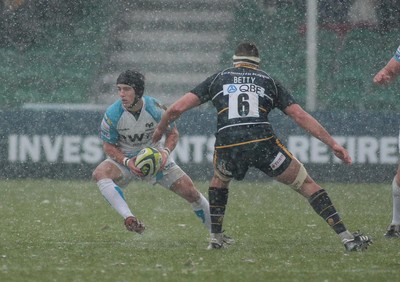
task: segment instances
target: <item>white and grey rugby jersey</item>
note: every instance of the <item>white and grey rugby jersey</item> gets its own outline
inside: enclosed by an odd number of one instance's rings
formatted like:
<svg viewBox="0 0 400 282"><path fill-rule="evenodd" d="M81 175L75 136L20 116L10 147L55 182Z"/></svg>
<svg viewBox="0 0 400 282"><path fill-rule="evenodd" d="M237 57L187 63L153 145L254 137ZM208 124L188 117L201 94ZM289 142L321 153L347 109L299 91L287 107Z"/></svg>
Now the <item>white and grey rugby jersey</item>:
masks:
<svg viewBox="0 0 400 282"><path fill-rule="evenodd" d="M400 61L400 45L396 51L395 56L394 54L395 61L396 59L399 63Z"/></svg>
<svg viewBox="0 0 400 282"><path fill-rule="evenodd" d="M143 96L143 107L137 120L129 111L127 111L123 106L121 100L119 100L107 108L101 123L100 136L102 140L108 143L114 144L119 147L124 154L129 157L133 157L144 147L148 146L159 147L159 143L155 144L152 144L151 139L155 129L161 118L164 108L156 99L148 96Z"/></svg>

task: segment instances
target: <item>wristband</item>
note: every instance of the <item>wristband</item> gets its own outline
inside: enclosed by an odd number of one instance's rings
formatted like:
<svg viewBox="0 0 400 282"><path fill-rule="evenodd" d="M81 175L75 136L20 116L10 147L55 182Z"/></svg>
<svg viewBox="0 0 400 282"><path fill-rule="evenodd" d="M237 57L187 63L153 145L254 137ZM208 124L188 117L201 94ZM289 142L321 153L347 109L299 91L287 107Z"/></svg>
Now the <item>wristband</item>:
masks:
<svg viewBox="0 0 400 282"><path fill-rule="evenodd" d="M171 150L170 149L166 147L165 149L164 147L164 151L166 151L167 155L170 156Z"/></svg>
<svg viewBox="0 0 400 282"><path fill-rule="evenodd" d="M127 167L128 167L128 162L129 164L130 159L126 157L124 157L123 161L123 165Z"/></svg>

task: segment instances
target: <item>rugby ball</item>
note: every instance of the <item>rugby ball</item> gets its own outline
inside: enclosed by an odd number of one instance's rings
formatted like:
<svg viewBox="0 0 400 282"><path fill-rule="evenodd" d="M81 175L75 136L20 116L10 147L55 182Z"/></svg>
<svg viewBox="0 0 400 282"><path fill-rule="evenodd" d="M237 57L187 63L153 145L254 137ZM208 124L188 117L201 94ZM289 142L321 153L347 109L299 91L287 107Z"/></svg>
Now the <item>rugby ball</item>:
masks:
<svg viewBox="0 0 400 282"><path fill-rule="evenodd" d="M146 147L140 151L136 157L135 164L135 166L139 169L140 169L144 176L152 176L156 174L159 170L161 166L162 162L162 156L160 152L156 149L151 147Z"/></svg>

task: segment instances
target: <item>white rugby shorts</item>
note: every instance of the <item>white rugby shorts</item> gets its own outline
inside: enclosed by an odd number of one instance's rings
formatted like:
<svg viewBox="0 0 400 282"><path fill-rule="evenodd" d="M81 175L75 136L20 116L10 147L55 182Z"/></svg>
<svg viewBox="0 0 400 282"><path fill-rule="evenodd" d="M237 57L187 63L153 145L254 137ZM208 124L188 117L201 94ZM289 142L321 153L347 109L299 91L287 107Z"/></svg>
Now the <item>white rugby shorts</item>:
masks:
<svg viewBox="0 0 400 282"><path fill-rule="evenodd" d="M175 182L186 174L174 161L171 157L169 157L163 170L158 172L156 175L144 177L142 178L131 172L129 168L109 158L105 160L114 164L119 168L123 176L117 180L116 184L122 188L126 187L131 181L136 180L141 180L147 182L152 185L159 184L165 188L169 189Z"/></svg>

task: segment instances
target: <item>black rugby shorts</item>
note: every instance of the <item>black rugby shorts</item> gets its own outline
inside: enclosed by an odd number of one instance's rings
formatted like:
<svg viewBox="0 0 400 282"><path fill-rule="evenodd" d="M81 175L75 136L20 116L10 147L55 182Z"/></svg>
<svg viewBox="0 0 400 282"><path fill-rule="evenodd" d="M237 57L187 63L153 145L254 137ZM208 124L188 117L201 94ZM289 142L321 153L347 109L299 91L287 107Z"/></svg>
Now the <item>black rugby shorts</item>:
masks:
<svg viewBox="0 0 400 282"><path fill-rule="evenodd" d="M271 177L276 177L286 170L290 163L293 157L291 153L287 149L274 135L267 140L223 148L216 148L214 154L214 167L223 175L229 178L233 178L237 180L243 180L249 168L250 167L254 167Z"/></svg>

